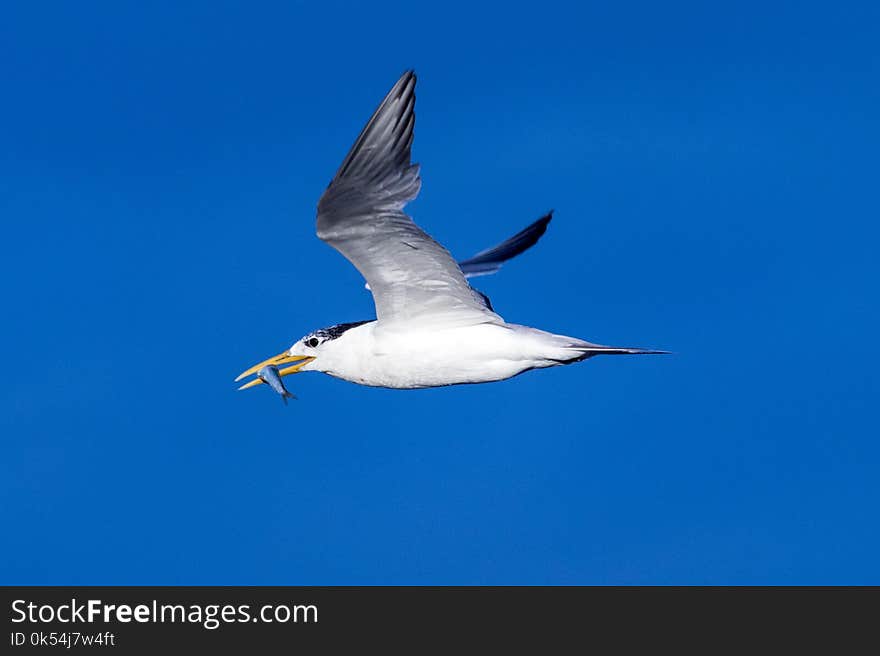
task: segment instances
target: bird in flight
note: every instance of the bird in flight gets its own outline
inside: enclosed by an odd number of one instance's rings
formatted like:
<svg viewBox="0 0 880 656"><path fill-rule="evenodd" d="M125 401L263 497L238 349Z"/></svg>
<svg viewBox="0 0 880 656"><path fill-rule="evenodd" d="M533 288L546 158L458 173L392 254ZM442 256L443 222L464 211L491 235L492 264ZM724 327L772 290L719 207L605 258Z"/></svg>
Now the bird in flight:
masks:
<svg viewBox="0 0 880 656"><path fill-rule="evenodd" d="M443 246L430 237L403 211L406 204L417 196L421 185L418 165L410 162L413 139L416 75L412 70L403 74L370 118L319 201L317 211L317 236L341 253L364 277L375 302L376 320L340 324L310 332L285 351L244 371L235 382L258 372L264 367L290 365L278 371L280 376L316 370L360 385L404 389L499 381L533 369L570 364L603 354L652 354L665 352L637 348L605 346L504 321L493 309L487 297L470 286L466 278L496 271L503 262L534 244L546 228L550 214L498 246L458 263ZM258 376L238 389L256 386L264 382Z"/></svg>

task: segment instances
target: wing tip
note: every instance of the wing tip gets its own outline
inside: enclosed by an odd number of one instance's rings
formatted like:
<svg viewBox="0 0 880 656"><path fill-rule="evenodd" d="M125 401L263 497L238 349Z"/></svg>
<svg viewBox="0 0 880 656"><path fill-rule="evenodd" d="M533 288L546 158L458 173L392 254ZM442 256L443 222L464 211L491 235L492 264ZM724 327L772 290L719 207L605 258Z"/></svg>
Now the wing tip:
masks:
<svg viewBox="0 0 880 656"><path fill-rule="evenodd" d="M415 86L417 81L417 76L414 69L407 69L398 79L392 90L397 89L396 97L399 98L405 95L413 95Z"/></svg>

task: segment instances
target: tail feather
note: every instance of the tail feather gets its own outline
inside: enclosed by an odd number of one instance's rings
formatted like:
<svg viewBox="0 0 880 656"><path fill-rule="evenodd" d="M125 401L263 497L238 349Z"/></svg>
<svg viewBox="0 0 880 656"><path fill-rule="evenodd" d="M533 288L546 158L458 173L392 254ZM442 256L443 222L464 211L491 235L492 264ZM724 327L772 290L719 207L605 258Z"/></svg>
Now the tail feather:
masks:
<svg viewBox="0 0 880 656"><path fill-rule="evenodd" d="M593 347L586 349L579 349L594 355L605 354L670 354L670 351L648 349L629 347Z"/></svg>
<svg viewBox="0 0 880 656"><path fill-rule="evenodd" d="M522 346L533 354L534 360L546 363L538 366L553 366L557 364L567 364L577 362L598 355L627 355L668 354L668 351L633 347L626 347L610 346L593 343L574 337L552 333L524 326L520 326L513 324L507 324L507 328L515 331L521 341Z"/></svg>
<svg viewBox="0 0 880 656"><path fill-rule="evenodd" d="M565 363L571 363L578 362L597 355L633 355L656 354L670 354L670 351L639 348L633 347L613 347L587 343L583 343L569 346L568 348L574 352L574 357Z"/></svg>

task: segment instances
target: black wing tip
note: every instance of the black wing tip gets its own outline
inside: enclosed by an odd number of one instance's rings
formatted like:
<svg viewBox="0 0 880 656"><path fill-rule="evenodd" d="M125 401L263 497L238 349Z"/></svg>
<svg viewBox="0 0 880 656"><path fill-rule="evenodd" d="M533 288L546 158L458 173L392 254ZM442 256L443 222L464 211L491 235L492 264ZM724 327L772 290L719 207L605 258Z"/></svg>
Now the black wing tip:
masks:
<svg viewBox="0 0 880 656"><path fill-rule="evenodd" d="M513 238L528 236L532 239L534 239L527 248L536 243L539 238L544 235L549 224L553 217L555 210L551 209L545 214L536 220L520 232Z"/></svg>
<svg viewBox="0 0 880 656"><path fill-rule="evenodd" d="M551 208L547 213L538 219L533 223L531 227L533 227L540 230L540 231L537 237L543 236L544 233L553 217L555 210Z"/></svg>
<svg viewBox="0 0 880 656"><path fill-rule="evenodd" d="M524 239L524 243L521 245L521 249L517 254L521 253L535 245L538 241L545 233L549 224L552 219L555 210L551 209L544 215L532 223L514 236L511 240Z"/></svg>

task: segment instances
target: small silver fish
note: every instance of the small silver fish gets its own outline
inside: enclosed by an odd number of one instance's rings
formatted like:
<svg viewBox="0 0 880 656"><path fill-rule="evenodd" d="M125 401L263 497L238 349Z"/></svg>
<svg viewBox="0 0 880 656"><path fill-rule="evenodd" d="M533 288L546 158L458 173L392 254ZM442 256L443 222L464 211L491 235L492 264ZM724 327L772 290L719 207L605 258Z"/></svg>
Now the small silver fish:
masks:
<svg viewBox="0 0 880 656"><path fill-rule="evenodd" d="M280 395L286 405L288 402L288 398L296 399L297 397L288 391L285 386L280 375L277 367L273 365L268 365L261 368L257 373L257 377L272 388L276 392Z"/></svg>

